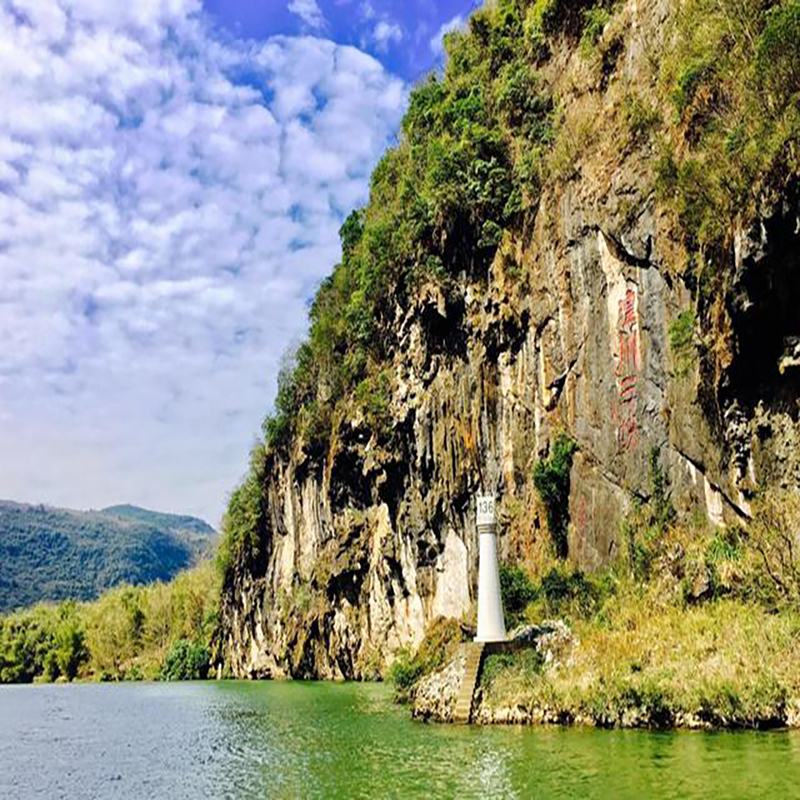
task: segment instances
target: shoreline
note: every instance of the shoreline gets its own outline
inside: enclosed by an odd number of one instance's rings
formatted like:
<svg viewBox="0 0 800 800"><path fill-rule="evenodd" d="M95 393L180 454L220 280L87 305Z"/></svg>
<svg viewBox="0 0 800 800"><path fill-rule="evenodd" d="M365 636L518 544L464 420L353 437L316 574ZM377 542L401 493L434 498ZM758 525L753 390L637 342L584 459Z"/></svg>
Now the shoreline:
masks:
<svg viewBox="0 0 800 800"><path fill-rule="evenodd" d="M632 730L670 732L689 731L712 732L787 732L800 730L800 699L789 700L775 714L744 720L727 717L720 709L707 708L702 712L662 709L656 715L641 707L619 705L615 708L608 707L603 715L585 710L523 704L493 704L482 687L476 693L475 707L469 725L482 727L509 726L532 728L579 728L609 730ZM245 678L208 678L204 680L166 681L153 680L119 681L84 680L66 681L41 681L3 684L0 688L26 688L92 686L201 684L234 683L327 684L342 686L349 684L382 684L389 688L390 682L383 680L364 681L314 680L287 678L253 679ZM436 708L418 703L418 697L409 703L395 701L395 705L406 708L415 722L444 725L459 725L452 717L452 704L448 697L442 697L443 706Z"/></svg>

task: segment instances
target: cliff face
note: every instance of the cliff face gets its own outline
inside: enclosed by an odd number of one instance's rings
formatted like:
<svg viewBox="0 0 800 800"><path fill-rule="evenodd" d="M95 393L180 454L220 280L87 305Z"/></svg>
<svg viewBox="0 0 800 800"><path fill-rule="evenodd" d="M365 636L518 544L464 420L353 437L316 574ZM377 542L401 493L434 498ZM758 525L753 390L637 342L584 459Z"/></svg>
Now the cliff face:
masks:
<svg viewBox="0 0 800 800"><path fill-rule="evenodd" d="M337 419L329 451L319 455L297 439L286 453L267 455L264 513L256 547L239 555L228 573L223 598L223 652L235 675L340 678L372 677L397 648L418 646L429 623L438 616L462 618L474 610L478 550L473 497L481 488L498 492L503 555L521 559L547 543L546 523L532 481L533 468L559 431L567 431L579 445L571 472L569 557L588 570L608 564L621 552L620 521L634 497L647 498L649 453L659 447L679 513L699 511L714 525L748 520L753 489L760 483L800 487L800 339L800 216L796 186L763 198L757 216L736 224L735 246L725 252L725 277L703 296L685 269L678 221L657 200L652 186L658 143L626 140L613 121L612 110L628 92L654 85L653 58L669 31L670 2L627 2L599 64L590 68L568 41L553 53L546 73L568 104L582 114L593 134L579 139L567 173L545 185L536 211L505 237L486 275L468 272L393 298L389 430L378 434L359 411ZM673 332L687 313L697 316L699 333L690 333L686 363L680 363Z"/></svg>

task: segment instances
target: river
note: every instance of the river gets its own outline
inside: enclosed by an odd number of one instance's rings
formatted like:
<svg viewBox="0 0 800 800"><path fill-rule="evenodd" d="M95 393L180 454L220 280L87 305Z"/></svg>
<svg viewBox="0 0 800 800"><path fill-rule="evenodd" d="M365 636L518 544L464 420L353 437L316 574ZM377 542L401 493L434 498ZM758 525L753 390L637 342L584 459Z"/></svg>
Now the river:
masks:
<svg viewBox="0 0 800 800"><path fill-rule="evenodd" d="M390 798L678 798L800 798L800 734L786 732L750 733L603 731L586 729L457 727L414 723L406 710L393 706L387 686L371 684L209 682L172 684L61 685L0 688L0 799L35 798L166 798Z"/></svg>

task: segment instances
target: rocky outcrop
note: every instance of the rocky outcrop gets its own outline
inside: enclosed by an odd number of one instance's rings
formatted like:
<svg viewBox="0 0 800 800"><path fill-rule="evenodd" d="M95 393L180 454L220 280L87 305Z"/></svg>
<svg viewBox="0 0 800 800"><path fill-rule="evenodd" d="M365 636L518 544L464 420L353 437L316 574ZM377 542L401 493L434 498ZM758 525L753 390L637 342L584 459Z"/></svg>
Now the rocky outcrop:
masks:
<svg viewBox="0 0 800 800"><path fill-rule="evenodd" d="M462 648L455 657L442 668L422 678L414 689L412 701L412 717L423 721L452 722L459 694L464 680L467 661L466 651ZM484 658L499 653L517 653L524 649L535 650L541 658L543 670L554 669L569 659L574 648L578 643L568 626L561 620L545 621L540 626L524 625L511 633L507 642L484 646ZM474 721L484 724L494 722L531 722L531 718L524 708L496 707L486 702L482 689L478 687L476 693L478 707L474 712ZM543 711L540 721L544 721L545 715ZM556 714L551 721L558 721Z"/></svg>
<svg viewBox="0 0 800 800"><path fill-rule="evenodd" d="M467 657L465 651L460 651L454 659L441 669L423 678L416 689L414 695L412 715L417 719L444 722L452 722L457 699L464 677Z"/></svg>
<svg viewBox="0 0 800 800"><path fill-rule="evenodd" d="M624 145L610 128L599 144L577 158L570 178L546 185L536 214L504 240L487 274L463 273L451 281L396 296L392 328L390 424L379 431L357 410L336 420L329 452L321 454L297 439L288 454L269 456L265 493L267 512L256 548L242 555L227 577L222 604L223 655L236 676L365 678L386 667L399 647L418 647L428 623L438 616L462 618L473 613L478 553L473 497L480 489L498 493L502 556L517 556L546 538L546 524L532 484L532 471L556 433L567 430L579 445L571 474L569 557L588 570L603 566L620 554L620 521L633 497L648 497L648 457L655 447L672 482L673 501L680 512L701 511L713 525L747 520L754 488L760 481L800 487L800 369L795 367L800 295L800 221L797 192L765 199L758 219L738 232L724 291L700 298L683 269L674 218L659 207L652 190L655 144ZM626 92L646 86L651 54L664 30L669 3L626 3L619 47L603 81L593 88L598 130L608 123L603 110L614 106ZM687 369L678 369L668 333L685 311L704 321L702 340L691 344Z"/></svg>

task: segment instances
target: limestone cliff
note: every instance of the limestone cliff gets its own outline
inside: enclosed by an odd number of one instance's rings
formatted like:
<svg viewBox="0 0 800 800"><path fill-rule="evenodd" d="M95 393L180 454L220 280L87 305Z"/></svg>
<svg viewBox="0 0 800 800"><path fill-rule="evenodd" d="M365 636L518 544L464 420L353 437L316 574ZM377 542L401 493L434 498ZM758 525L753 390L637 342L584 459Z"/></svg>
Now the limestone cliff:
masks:
<svg viewBox="0 0 800 800"><path fill-rule="evenodd" d="M446 280L429 280L391 295L386 370L391 388L388 430L378 431L358 408L336 417L328 446L321 452L296 435L287 448L266 453L262 514L254 547L240 551L228 571L223 596L223 654L235 675L349 678L373 677L397 648L418 646L430 621L439 616L462 618L473 612L478 553L473 498L479 489L495 491L500 501L502 553L518 559L547 544L546 522L532 483L532 470L558 432L567 431L579 445L571 473L569 557L588 570L610 563L620 552L620 520L634 497L648 495L647 458L658 447L680 513L700 510L714 525L747 520L753 491L760 482L800 487L800 373L795 352L800 331L800 215L797 184L788 179L772 194L765 187L756 213L729 219L732 245L714 256L724 268L711 291L699 291L678 217L654 190L659 138L626 136L618 112L631 93L651 95L671 136L683 135L658 91L658 56L668 45L673 2L632 0L620 5L590 60L567 34L555 40L539 70L566 109L562 130L576 139L565 166L545 180L535 207L507 230L487 270L466 266ZM671 334L682 320L697 318L682 364Z"/></svg>

